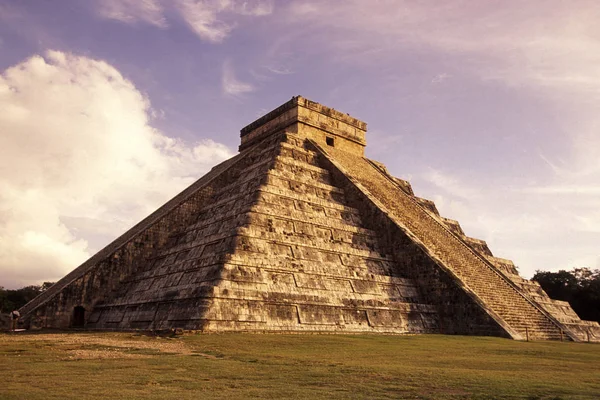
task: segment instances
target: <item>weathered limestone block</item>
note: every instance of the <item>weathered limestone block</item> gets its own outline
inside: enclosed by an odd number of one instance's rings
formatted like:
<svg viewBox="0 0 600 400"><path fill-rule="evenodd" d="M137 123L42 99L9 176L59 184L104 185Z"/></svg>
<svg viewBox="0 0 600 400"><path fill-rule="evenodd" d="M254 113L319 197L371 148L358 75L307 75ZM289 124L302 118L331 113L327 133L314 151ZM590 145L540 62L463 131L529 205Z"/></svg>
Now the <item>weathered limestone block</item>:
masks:
<svg viewBox="0 0 600 400"><path fill-rule="evenodd" d="M460 237L464 237L466 236L460 225L458 221L447 218L441 217L442 221L451 232L459 236Z"/></svg>
<svg viewBox="0 0 600 400"><path fill-rule="evenodd" d="M492 256L492 254L486 242L482 240L465 236L461 238L471 247L471 248L476 250L479 254L486 256Z"/></svg>
<svg viewBox="0 0 600 400"><path fill-rule="evenodd" d="M429 211L438 216L440 216L439 212L434 202L430 200L425 199L418 197L414 196L415 200L424 208Z"/></svg>

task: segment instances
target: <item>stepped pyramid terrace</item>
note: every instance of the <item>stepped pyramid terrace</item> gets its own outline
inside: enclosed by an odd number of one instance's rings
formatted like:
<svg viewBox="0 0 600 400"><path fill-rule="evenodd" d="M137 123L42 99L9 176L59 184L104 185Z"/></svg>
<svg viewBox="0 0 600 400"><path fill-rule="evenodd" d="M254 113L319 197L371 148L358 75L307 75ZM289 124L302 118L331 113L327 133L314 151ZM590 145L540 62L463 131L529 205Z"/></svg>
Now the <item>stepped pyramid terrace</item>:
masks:
<svg viewBox="0 0 600 400"><path fill-rule="evenodd" d="M206 332L240 331L259 332L400 333L431 333L502 336L519 340L534 339L600 341L600 324L580 320L568 303L550 299L537 283L520 277L512 261L495 257L484 241L466 236L458 222L441 216L433 202L415 196L409 183L390 174L385 166L364 156L367 128L365 123L332 109L298 96L242 129L239 154L222 163L21 309L25 324L31 328L80 328L102 330L158 330L178 328Z"/></svg>

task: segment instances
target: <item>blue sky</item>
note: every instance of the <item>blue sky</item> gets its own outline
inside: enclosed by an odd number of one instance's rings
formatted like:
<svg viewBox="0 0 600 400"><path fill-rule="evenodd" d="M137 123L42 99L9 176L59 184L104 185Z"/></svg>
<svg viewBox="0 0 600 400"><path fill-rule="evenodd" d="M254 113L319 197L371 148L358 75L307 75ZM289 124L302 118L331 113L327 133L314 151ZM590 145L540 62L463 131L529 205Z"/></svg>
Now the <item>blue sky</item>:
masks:
<svg viewBox="0 0 600 400"><path fill-rule="evenodd" d="M596 1L531 0L380 1L338 0L239 1L233 0L64 0L60 2L0 0L0 215L0 286L11 287L58 279L219 162L236 153L240 128L298 93L368 122L367 156L385 163L394 175L411 181L417 195L434 200L444 216L459 220L468 235L486 240L495 256L512 259L527 278L537 269L554 270L583 266L600 269L600 24L600 7Z"/></svg>

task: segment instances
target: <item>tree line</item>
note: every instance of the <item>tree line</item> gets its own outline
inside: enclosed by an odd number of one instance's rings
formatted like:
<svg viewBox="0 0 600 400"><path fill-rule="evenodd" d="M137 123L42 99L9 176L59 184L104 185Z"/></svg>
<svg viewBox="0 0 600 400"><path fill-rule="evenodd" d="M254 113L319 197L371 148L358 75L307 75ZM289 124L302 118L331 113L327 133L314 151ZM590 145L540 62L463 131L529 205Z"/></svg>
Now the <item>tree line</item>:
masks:
<svg viewBox="0 0 600 400"><path fill-rule="evenodd" d="M45 282L41 285L32 285L17 289L6 289L0 285L0 313L9 313L12 311L20 308L54 284L54 282Z"/></svg>
<svg viewBox="0 0 600 400"><path fill-rule="evenodd" d="M578 315L581 319L600 322L600 269L592 270L588 268L576 268L570 271L562 270L557 272L537 271L532 280L537 281L547 294L553 299L567 301Z"/></svg>

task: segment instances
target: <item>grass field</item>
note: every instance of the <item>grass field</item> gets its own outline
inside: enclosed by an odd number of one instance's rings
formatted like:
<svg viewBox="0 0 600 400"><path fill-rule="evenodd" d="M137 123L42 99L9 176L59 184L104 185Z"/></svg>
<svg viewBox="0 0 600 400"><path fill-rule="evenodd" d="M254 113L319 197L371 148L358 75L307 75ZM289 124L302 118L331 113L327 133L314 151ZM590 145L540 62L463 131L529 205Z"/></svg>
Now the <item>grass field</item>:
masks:
<svg viewBox="0 0 600 400"><path fill-rule="evenodd" d="M0 399L51 399L66 398L89 399L119 398L128 399L241 399L249 398L355 399L472 399L600 399L600 345L553 342L519 342L495 338L432 335L414 336L290 335L233 334L209 335L193 335L174 338L154 337L129 333L22 333L18 334L0 334Z"/></svg>

